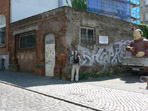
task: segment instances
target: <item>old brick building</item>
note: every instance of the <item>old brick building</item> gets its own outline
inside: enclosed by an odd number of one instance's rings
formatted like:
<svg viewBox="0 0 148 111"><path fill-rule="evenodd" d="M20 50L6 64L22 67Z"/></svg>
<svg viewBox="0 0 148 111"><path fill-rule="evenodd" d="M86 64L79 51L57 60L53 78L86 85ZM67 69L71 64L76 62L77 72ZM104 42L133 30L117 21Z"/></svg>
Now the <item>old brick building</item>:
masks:
<svg viewBox="0 0 148 111"><path fill-rule="evenodd" d="M66 1L64 0L56 0L52 1L48 0L40 1L42 0L33 0L29 1L23 0L0 0L0 70L8 70L9 68L9 52L8 45L9 33L9 24L25 18L28 17L44 12L50 10L66 5ZM40 7L40 9L37 8ZM45 7L42 7L43 6Z"/></svg>
<svg viewBox="0 0 148 111"><path fill-rule="evenodd" d="M54 37L56 43L55 46L55 66L55 75L53 76L58 76L59 72L61 68L61 64L63 64L62 66L64 67L66 61L66 57L65 55L67 52L65 36L66 36L66 16L64 10L61 8L35 16L16 22L11 24L10 33L10 55L11 71L12 69L18 67L13 65L18 64L19 64L20 70L20 71L27 72L33 72L40 75L44 75L45 73L45 48L46 48L45 44L50 44L49 41L45 41L45 38L49 36L50 36L51 33Z"/></svg>
<svg viewBox="0 0 148 111"><path fill-rule="evenodd" d="M20 69L18 71L36 73L34 74L42 75L58 77L64 77L68 74L70 74L70 66L69 61L71 53L76 49L78 50L82 58L81 65L85 67L85 71L96 72L105 70L107 68L112 68L121 62L121 58L125 55L125 47L132 38L132 28L138 27L134 24L116 19L83 11L82 11L67 7L62 7L57 9L56 9L34 16L19 21L11 24L10 29L10 38L9 42L10 56L10 69L15 70Z"/></svg>
<svg viewBox="0 0 148 111"><path fill-rule="evenodd" d="M9 34L9 30L10 16L10 0L0 0L0 70L3 69L8 69L9 61L8 47L9 43L8 45Z"/></svg>

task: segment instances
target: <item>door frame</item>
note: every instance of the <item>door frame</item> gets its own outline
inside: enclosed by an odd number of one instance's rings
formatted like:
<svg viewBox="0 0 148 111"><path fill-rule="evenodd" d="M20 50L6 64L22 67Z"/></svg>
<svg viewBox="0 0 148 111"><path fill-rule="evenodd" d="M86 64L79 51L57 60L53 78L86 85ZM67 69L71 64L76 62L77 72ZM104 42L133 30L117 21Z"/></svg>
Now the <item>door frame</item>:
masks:
<svg viewBox="0 0 148 111"><path fill-rule="evenodd" d="M45 36L44 40L45 46L45 76L47 76L49 75L46 75L46 58L47 60L46 55L46 38L49 37L49 38L53 37L54 39L54 43L56 46L56 41L55 43L56 39L55 41L55 35L51 33L46 35ZM56 53L55 46L54 47L55 59L54 64L55 62L53 70L53 76L49 76L50 77L54 77L55 75L54 71L55 72L56 58Z"/></svg>

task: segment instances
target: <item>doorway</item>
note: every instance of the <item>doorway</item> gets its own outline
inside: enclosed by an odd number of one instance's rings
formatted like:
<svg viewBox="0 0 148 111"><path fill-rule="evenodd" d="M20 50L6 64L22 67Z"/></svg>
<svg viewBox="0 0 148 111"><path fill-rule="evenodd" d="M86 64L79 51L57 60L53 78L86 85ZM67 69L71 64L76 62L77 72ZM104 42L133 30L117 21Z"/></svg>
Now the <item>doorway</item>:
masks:
<svg viewBox="0 0 148 111"><path fill-rule="evenodd" d="M53 77L54 75L55 61L55 38L53 34L48 34L47 36L46 34L45 41L45 76L48 76Z"/></svg>

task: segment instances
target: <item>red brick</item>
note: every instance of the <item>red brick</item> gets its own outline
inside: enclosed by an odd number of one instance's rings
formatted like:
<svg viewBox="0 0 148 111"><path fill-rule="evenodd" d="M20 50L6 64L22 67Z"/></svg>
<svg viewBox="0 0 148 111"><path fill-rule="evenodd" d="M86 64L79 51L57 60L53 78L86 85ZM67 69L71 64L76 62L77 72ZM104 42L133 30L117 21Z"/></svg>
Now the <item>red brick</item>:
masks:
<svg viewBox="0 0 148 111"><path fill-rule="evenodd" d="M9 31L10 17L10 0L0 0L0 14L3 14L6 18L6 23L7 21L6 26L6 47L4 48L0 48L0 55L8 54L8 49L9 35Z"/></svg>
<svg viewBox="0 0 148 111"><path fill-rule="evenodd" d="M14 63L14 59L11 58L13 57L14 58L18 57L18 59L20 67L20 71L24 71L29 72L31 71L38 75L45 75L45 36L48 34L54 34L55 36L55 51L56 55L55 66L54 72L55 71L54 77L60 77L60 74L64 75L64 69L66 62L66 58L67 48L64 42L62 44L61 41L66 41L66 31L67 27L66 22L66 16L64 11L51 16L43 18L42 16L38 17L28 18L27 20L23 20L19 22L12 24L11 31L10 36L11 34L11 43L12 49L10 46L11 55L12 57L10 57L10 64ZM36 48L33 50L24 50L20 51L18 48L16 52L14 50L15 46L16 48L15 43L15 36L13 36L13 32L21 29L25 29L29 27L31 27L35 24L39 27L37 31L36 29ZM29 54L33 55L34 58L31 61L29 58L21 59L21 55L23 54L26 56L30 55ZM61 46L63 47L63 53L58 52L58 47ZM37 67L37 65L41 65L44 67ZM16 43L18 46L18 40L20 39L17 39ZM62 68L61 66L62 64ZM30 67L32 68L29 68Z"/></svg>

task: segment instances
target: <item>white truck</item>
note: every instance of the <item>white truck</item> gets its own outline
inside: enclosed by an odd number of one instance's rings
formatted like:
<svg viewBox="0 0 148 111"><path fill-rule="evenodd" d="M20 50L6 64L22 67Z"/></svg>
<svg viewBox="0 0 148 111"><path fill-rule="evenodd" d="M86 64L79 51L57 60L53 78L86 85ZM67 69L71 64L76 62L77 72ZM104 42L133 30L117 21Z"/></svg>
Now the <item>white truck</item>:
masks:
<svg viewBox="0 0 148 111"><path fill-rule="evenodd" d="M124 65L124 68L128 71L132 72L133 73L139 73L137 74L142 73L140 74L144 73L148 75L148 58L143 58L145 57L142 58L134 57L130 56L132 57L126 57L122 58L122 62L121 63L123 67Z"/></svg>

